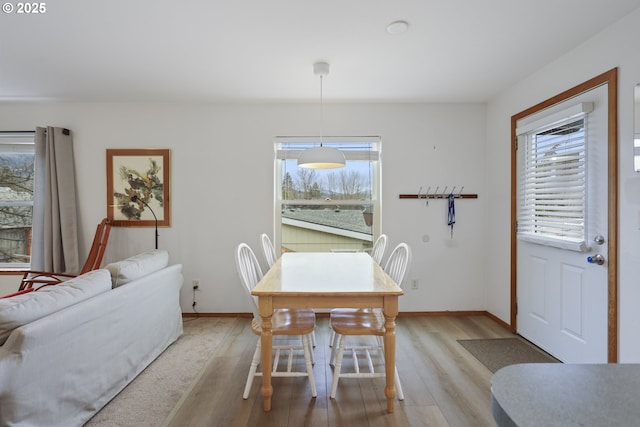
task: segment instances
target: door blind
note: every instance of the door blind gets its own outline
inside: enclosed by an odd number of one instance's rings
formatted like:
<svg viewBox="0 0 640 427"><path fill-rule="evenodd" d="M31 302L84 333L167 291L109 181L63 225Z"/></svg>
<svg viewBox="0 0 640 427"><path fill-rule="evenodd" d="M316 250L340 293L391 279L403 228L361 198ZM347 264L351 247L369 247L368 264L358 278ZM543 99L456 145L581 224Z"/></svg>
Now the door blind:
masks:
<svg viewBox="0 0 640 427"><path fill-rule="evenodd" d="M578 118L574 117L549 126L532 130L525 135L524 153L521 157L523 162L519 182L520 202L517 226L517 234L519 238L537 243L582 251L586 249L586 205L587 201L586 186L586 146L587 140L585 128L586 115Z"/></svg>

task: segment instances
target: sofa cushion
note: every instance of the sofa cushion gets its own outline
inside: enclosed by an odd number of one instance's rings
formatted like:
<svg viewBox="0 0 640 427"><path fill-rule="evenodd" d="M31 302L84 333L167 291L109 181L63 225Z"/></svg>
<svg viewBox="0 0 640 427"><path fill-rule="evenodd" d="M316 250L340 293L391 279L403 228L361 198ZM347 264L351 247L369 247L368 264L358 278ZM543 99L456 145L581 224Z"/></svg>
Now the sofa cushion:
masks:
<svg viewBox="0 0 640 427"><path fill-rule="evenodd" d="M167 250L151 250L131 257L121 261L109 264L105 268L110 271L113 289L120 286L164 268L168 266L169 260L169 256Z"/></svg>
<svg viewBox="0 0 640 427"><path fill-rule="evenodd" d="M56 285L46 286L36 291L23 294L0 300L0 346L4 343L14 329L41 318L111 289L111 284L109 272L103 269L89 272Z"/></svg>

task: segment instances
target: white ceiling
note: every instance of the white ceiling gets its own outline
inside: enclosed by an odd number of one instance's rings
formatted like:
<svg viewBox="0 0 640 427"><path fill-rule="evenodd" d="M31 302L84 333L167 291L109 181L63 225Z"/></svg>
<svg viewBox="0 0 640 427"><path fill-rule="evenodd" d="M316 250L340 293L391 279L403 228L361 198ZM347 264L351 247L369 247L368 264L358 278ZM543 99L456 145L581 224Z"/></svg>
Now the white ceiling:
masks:
<svg viewBox="0 0 640 427"><path fill-rule="evenodd" d="M60 0L46 2L46 12L38 15L0 13L0 101L43 99L89 101L286 102L318 100L319 80L313 73L312 64L319 59L331 63L331 72L324 80L323 97L328 101L403 102L484 102L571 49L640 6L639 0L199 0ZM395 20L407 20L410 30L400 35L387 34L386 26Z"/></svg>

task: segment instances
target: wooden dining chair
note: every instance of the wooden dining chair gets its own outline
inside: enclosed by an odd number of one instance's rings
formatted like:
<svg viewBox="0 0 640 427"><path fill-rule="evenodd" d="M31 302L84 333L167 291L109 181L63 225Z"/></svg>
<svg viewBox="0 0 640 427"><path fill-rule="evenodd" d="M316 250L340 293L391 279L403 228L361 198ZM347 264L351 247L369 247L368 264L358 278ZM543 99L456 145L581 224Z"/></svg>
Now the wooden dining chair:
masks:
<svg viewBox="0 0 640 427"><path fill-rule="evenodd" d="M279 309L274 311L271 321L273 338L289 338L283 343L274 343L272 348L275 352L271 374L272 377L308 377L312 397L317 397L317 392L313 372L313 354L311 347L310 335L314 331L316 318L313 310L305 309ZM253 251L247 244L241 242L236 251L236 264L238 273L246 293L251 301L254 316L252 322L252 330L258 337L256 346L251 363L242 399L247 399L255 376L262 376L262 372L257 372L261 359L261 318L259 314L257 297L251 295L251 291L263 277L262 271ZM293 356L301 350L304 353L306 371L294 371ZM288 352L287 371L278 371L282 351ZM291 337L300 336L302 344L292 343Z"/></svg>
<svg viewBox="0 0 640 427"><path fill-rule="evenodd" d="M261 242L263 254L268 268L271 268L277 259L275 248L271 240L267 234L263 233L261 236Z"/></svg>
<svg viewBox="0 0 640 427"><path fill-rule="evenodd" d="M335 399L339 378L367 378L384 377L386 374L384 370L375 371L372 354L377 355L380 361L384 362L384 352L383 337L386 331L384 324L385 320L381 309L344 310L338 309L330 311L330 325L335 334L330 360L330 364L335 363L330 397ZM397 285L401 286L411 258L411 249L406 243L401 243L394 249L386 263L384 269ZM347 336L375 336L375 345L369 344L346 347L346 340ZM354 372L342 372L342 364L345 351L349 351L352 355L354 367ZM395 366L395 384L399 400L405 400L397 368ZM366 373L359 366L358 352L364 353L368 366Z"/></svg>
<svg viewBox="0 0 640 427"><path fill-rule="evenodd" d="M104 218L97 226L90 250L86 260L81 270L77 275L73 274L38 271L32 270L23 271L23 277L19 286L19 291L31 288L35 286L39 288L43 286L55 285L69 279L100 268L107 244L112 224L110 218Z"/></svg>

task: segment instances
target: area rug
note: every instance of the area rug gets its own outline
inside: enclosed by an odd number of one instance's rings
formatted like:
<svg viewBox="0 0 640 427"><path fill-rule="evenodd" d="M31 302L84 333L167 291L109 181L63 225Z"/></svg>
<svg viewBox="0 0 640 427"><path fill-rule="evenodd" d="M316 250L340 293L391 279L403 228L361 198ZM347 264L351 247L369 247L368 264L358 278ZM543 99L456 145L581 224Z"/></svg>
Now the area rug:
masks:
<svg viewBox="0 0 640 427"><path fill-rule="evenodd" d="M497 339L479 339L457 340L461 345L489 369L493 373L505 366L522 363L559 363L559 361L530 343L520 338L501 338Z"/></svg>
<svg viewBox="0 0 640 427"><path fill-rule="evenodd" d="M84 427L156 427L162 423L199 373L223 339L237 322L237 318L199 318L184 320L184 334L174 343L166 349L163 353L97 414L86 423Z"/></svg>

